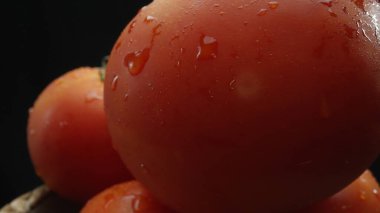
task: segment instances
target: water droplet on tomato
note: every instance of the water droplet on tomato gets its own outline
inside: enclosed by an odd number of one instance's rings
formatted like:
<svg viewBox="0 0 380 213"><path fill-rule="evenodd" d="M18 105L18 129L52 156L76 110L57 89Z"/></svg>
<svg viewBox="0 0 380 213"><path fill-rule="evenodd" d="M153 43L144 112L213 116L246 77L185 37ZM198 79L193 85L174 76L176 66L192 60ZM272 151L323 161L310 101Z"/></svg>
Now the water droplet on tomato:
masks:
<svg viewBox="0 0 380 213"><path fill-rule="evenodd" d="M149 59L150 55L150 48L146 48L141 51L137 51L127 54L124 59L124 64L127 68L130 74L134 76L139 74L143 69L145 66L145 65Z"/></svg>
<svg viewBox="0 0 380 213"><path fill-rule="evenodd" d="M220 4L214 4L213 6L216 8L220 7Z"/></svg>
<svg viewBox="0 0 380 213"><path fill-rule="evenodd" d="M243 9L243 5L241 5L237 8L239 9Z"/></svg>
<svg viewBox="0 0 380 213"><path fill-rule="evenodd" d="M120 41L118 41L115 45L115 50L118 50L121 46L122 42Z"/></svg>
<svg viewBox="0 0 380 213"><path fill-rule="evenodd" d="M337 14L334 12L333 12L332 8L328 8L328 13L329 11L330 16L335 17L337 17Z"/></svg>
<svg viewBox="0 0 380 213"><path fill-rule="evenodd" d="M152 16L149 16L149 15L145 17L144 22L148 24L154 22L152 21L156 20L156 18Z"/></svg>
<svg viewBox="0 0 380 213"><path fill-rule="evenodd" d="M332 7L333 1L331 0L321 0L318 2L328 7Z"/></svg>
<svg viewBox="0 0 380 213"><path fill-rule="evenodd" d="M127 101L129 97L129 94L127 92L124 96L124 101Z"/></svg>
<svg viewBox="0 0 380 213"><path fill-rule="evenodd" d="M263 16L267 14L268 10L266 9L260 9L257 14L259 16Z"/></svg>
<svg viewBox="0 0 380 213"><path fill-rule="evenodd" d="M64 127L68 126L68 122L66 121L61 121L60 120L59 125L60 128L64 128Z"/></svg>
<svg viewBox="0 0 380 213"><path fill-rule="evenodd" d="M198 46L198 50L196 58L199 60L203 60L214 59L217 57L218 46L218 42L217 41L214 37L203 35L202 34L200 41L200 45Z"/></svg>
<svg viewBox="0 0 380 213"><path fill-rule="evenodd" d="M360 199L364 201L365 200L367 199L367 196L365 191L361 191L360 195Z"/></svg>
<svg viewBox="0 0 380 213"><path fill-rule="evenodd" d="M352 0L353 3L360 9L364 11L365 10L364 5L364 0Z"/></svg>
<svg viewBox="0 0 380 213"><path fill-rule="evenodd" d="M149 171L145 164L144 163L140 163L140 165L139 165L142 170L142 172L146 174L150 172Z"/></svg>
<svg viewBox="0 0 380 213"><path fill-rule="evenodd" d="M222 16L226 13L224 11L220 11L219 14L220 15Z"/></svg>
<svg viewBox="0 0 380 213"><path fill-rule="evenodd" d="M31 107L28 109L28 113L31 114L33 113L34 109L35 108Z"/></svg>
<svg viewBox="0 0 380 213"><path fill-rule="evenodd" d="M377 189L373 189L372 191L374 195L379 196L379 191Z"/></svg>
<svg viewBox="0 0 380 213"><path fill-rule="evenodd" d="M99 93L99 92L92 90L94 91L90 91L89 94L88 92L85 98L85 102L88 103L94 102L95 101L99 101L103 100L103 96L100 94Z"/></svg>
<svg viewBox="0 0 380 213"><path fill-rule="evenodd" d="M154 209L152 202L152 200L147 197L140 195L135 195L133 200L132 201L131 205L132 205L133 212L138 213L142 213L149 212L153 209Z"/></svg>
<svg viewBox="0 0 380 213"><path fill-rule="evenodd" d="M278 8L279 4L279 2L275 1L272 1L268 2L268 7L273 10Z"/></svg>
<svg viewBox="0 0 380 213"><path fill-rule="evenodd" d="M345 5L342 10L345 14L348 14L347 7Z"/></svg>
<svg viewBox="0 0 380 213"><path fill-rule="evenodd" d="M230 81L229 85L229 89L232 91L236 89L236 85L237 83L236 79L232 79L234 80Z"/></svg>
<svg viewBox="0 0 380 213"><path fill-rule="evenodd" d="M136 20L133 20L129 25L128 29L128 33L131 33L136 25Z"/></svg>
<svg viewBox="0 0 380 213"><path fill-rule="evenodd" d="M34 135L36 133L35 129L30 129L29 132L30 135Z"/></svg>
<svg viewBox="0 0 380 213"><path fill-rule="evenodd" d="M352 39L357 38L358 36L358 30L351 27L345 24L343 25L346 36Z"/></svg>
<svg viewBox="0 0 380 213"><path fill-rule="evenodd" d="M114 91L117 89L117 88L119 77L117 74L112 80L111 85L111 90Z"/></svg>

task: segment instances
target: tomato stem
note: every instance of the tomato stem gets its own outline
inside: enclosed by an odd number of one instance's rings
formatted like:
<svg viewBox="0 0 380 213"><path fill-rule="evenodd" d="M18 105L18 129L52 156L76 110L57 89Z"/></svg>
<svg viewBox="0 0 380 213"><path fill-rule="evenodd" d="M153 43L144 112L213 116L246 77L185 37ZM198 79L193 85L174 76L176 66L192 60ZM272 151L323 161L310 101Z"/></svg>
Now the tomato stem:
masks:
<svg viewBox="0 0 380 213"><path fill-rule="evenodd" d="M100 79L103 83L105 79L105 77L106 68L108 61L109 57L108 55L104 57L101 62L101 66L99 70L99 73Z"/></svg>

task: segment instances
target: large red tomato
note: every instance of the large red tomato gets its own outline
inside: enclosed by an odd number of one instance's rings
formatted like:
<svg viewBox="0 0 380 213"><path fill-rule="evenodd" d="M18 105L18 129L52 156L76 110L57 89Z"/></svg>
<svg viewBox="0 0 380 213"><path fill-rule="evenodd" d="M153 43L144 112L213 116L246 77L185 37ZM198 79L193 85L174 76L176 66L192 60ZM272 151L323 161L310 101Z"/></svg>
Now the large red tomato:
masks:
<svg viewBox="0 0 380 213"><path fill-rule="evenodd" d="M379 3L374 0L359 1L339 0L279 0L275 1L185 0L157 0L142 10L128 25L117 40L110 56L105 83L105 108L112 138L125 163L135 176L143 183L163 202L181 212L277 212L295 209L334 194L361 174L379 154L380 142L380 58Z"/></svg>
<svg viewBox="0 0 380 213"><path fill-rule="evenodd" d="M31 158L37 173L46 184L54 191L66 198L83 202L106 187L132 178L112 146L111 139L107 128L103 104L103 83L100 78L99 69L86 67L76 69L66 73L53 81L43 90L36 100L30 112L28 124L28 142Z"/></svg>

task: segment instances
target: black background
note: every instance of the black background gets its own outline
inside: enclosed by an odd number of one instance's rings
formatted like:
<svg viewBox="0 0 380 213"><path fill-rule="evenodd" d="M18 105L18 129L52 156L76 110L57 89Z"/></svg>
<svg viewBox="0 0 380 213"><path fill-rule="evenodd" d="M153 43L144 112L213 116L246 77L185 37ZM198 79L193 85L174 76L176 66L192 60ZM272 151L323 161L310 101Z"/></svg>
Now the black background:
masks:
<svg viewBox="0 0 380 213"><path fill-rule="evenodd" d="M0 207L17 196L38 186L41 182L35 175L28 154L26 140L26 127L28 111L37 96L50 81L67 71L80 66L99 66L103 57L108 55L115 41L124 27L143 5L149 4L149 0L127 0L97 1L82 0L74 1L43 1L39 0L9 1L3 8L3 14L9 14L2 18L2 34L6 38L2 40L2 54L4 54L1 73L0 94L0 131L1 135L0 150ZM380 177L379 170L375 174ZM376 163L378 169L380 163Z"/></svg>

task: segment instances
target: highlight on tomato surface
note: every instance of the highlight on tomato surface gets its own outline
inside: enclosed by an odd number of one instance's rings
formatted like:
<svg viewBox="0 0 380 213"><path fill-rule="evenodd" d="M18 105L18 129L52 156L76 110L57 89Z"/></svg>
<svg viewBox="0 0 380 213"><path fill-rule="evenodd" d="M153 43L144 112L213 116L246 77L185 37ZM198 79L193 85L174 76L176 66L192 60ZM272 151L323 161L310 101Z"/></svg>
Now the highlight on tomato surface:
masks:
<svg viewBox="0 0 380 213"><path fill-rule="evenodd" d="M37 174L48 187L62 196L71 200L82 202L109 186L119 182L131 179L132 177L113 148L107 127L103 103L103 84L99 74L100 68L86 67L80 67L72 70L58 77L47 86L39 95L30 111L27 129L28 143L30 155Z"/></svg>
<svg viewBox="0 0 380 213"><path fill-rule="evenodd" d="M318 0L304 1L279 0L275 1L226 0L188 1L156 0L140 11L124 30L114 45L107 68L105 83L105 109L111 136L118 152L135 177L140 181L162 202L180 212L269 212L292 211L336 193L366 170L379 154L380 103L379 78L380 73L379 16L380 4L377 0L355 1L350 0L322 1Z"/></svg>

